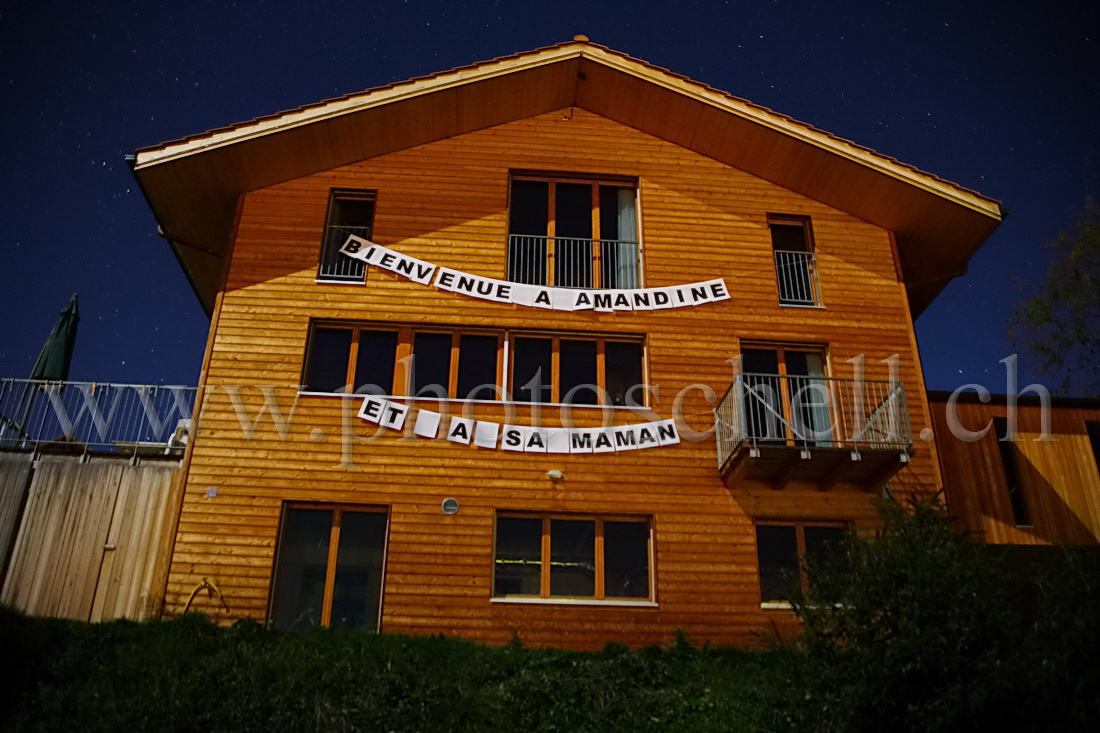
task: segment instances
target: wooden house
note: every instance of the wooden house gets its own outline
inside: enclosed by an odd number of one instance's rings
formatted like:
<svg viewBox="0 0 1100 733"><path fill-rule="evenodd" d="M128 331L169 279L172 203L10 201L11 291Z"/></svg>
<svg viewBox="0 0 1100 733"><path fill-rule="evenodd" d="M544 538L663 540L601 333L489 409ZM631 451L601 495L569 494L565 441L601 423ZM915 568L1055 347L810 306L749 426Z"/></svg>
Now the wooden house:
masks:
<svg viewBox="0 0 1100 733"><path fill-rule="evenodd" d="M998 202L791 118L578 37L574 41L397 83L139 150L132 167L164 234L212 319L200 384L201 414L186 457L166 584L165 611L202 610L223 621L246 616L284 628L334 623L416 633L583 648L667 642L677 629L717 643L745 643L794 619L777 595L783 583L799 583L797 553L824 551L843 528L874 524L869 496L888 489L898 496L933 494L943 486L934 446L912 436L932 425L912 322L1003 219Z"/></svg>
<svg viewBox="0 0 1100 733"><path fill-rule="evenodd" d="M1094 546L1100 544L1100 399L1053 399L1027 394L1010 403L1005 395L986 396L984 402L977 393L968 391L956 393L930 392L930 404L948 506L977 541L997 545L1041 546L1060 545Z"/></svg>

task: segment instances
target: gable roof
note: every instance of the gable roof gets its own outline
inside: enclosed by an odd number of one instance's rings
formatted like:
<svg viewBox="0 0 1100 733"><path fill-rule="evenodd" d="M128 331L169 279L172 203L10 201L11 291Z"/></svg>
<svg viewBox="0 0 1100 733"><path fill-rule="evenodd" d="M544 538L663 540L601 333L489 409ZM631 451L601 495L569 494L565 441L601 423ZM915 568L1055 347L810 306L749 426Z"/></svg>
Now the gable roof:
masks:
<svg viewBox="0 0 1100 733"><path fill-rule="evenodd" d="M895 235L913 314L919 314L951 279L965 272L967 261L1005 216L998 202L872 150L672 72L581 38L571 41L371 89L138 150L133 161L133 171L157 219L206 311L212 311L232 230L238 198L243 193L398 150L572 106L576 106L687 148L893 231Z"/></svg>

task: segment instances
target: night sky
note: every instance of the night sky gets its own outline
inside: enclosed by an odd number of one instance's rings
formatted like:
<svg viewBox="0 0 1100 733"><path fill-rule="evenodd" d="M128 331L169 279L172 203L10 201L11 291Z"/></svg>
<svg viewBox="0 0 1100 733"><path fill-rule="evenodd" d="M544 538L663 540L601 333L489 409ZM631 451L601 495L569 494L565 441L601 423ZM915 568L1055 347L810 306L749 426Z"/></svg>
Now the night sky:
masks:
<svg viewBox="0 0 1100 733"><path fill-rule="evenodd" d="M398 2L58 2L7 3L0 13L0 100L4 133L0 142L0 288L5 312L0 343L0 377L27 377L57 314L77 291L82 317L70 379L130 383L196 384L209 324L137 187L124 157L138 148L347 93L570 39L577 34L781 112L999 200L1012 214L971 262L969 274L953 281L916 324L929 387L948 390L973 381L1003 393L1007 314L1020 295L1017 278L1042 278L1048 257L1041 244L1068 227L1100 181L1100 5L1094 2L742 2ZM1020 384L1030 381L1024 360Z"/></svg>

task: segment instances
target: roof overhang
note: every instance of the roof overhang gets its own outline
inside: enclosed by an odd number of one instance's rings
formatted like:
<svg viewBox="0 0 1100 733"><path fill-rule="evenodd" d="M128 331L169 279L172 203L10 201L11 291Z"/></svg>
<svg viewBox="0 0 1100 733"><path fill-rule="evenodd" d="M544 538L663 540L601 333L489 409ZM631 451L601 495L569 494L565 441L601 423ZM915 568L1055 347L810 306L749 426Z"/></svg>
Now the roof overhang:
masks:
<svg viewBox="0 0 1100 733"><path fill-rule="evenodd" d="M918 315L950 280L965 271L967 261L1005 216L997 201L780 114L597 44L574 41L382 87L139 150L132 168L165 236L169 240L206 311L211 312L220 285L238 199L243 193L395 151L574 105L682 146L893 231L895 235L912 310Z"/></svg>

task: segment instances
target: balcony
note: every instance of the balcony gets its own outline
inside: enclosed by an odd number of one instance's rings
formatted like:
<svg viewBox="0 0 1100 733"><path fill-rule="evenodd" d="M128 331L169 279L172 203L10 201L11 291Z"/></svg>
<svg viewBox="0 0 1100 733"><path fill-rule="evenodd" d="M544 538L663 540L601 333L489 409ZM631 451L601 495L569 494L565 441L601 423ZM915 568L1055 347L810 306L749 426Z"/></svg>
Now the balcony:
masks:
<svg viewBox="0 0 1100 733"><path fill-rule="evenodd" d="M791 306L821 306L820 291L813 252L774 250L776 273L780 304Z"/></svg>
<svg viewBox="0 0 1100 733"><path fill-rule="evenodd" d="M718 464L723 480L732 489L746 482L760 482L779 490L790 487L826 490L839 487L876 491L909 461L912 437L903 386L899 381L843 379L824 377L745 373L738 376L715 409Z"/></svg>
<svg viewBox="0 0 1100 733"><path fill-rule="evenodd" d="M604 289L627 289L639 287L639 245L634 241L586 239L509 234L507 279L513 282L535 285L550 285L558 287Z"/></svg>
<svg viewBox="0 0 1100 733"><path fill-rule="evenodd" d="M135 457L163 456L180 457L189 438L196 390L192 387L79 382L51 382L4 378L0 382L0 450L38 452L42 451L85 454L91 452L120 454Z"/></svg>

